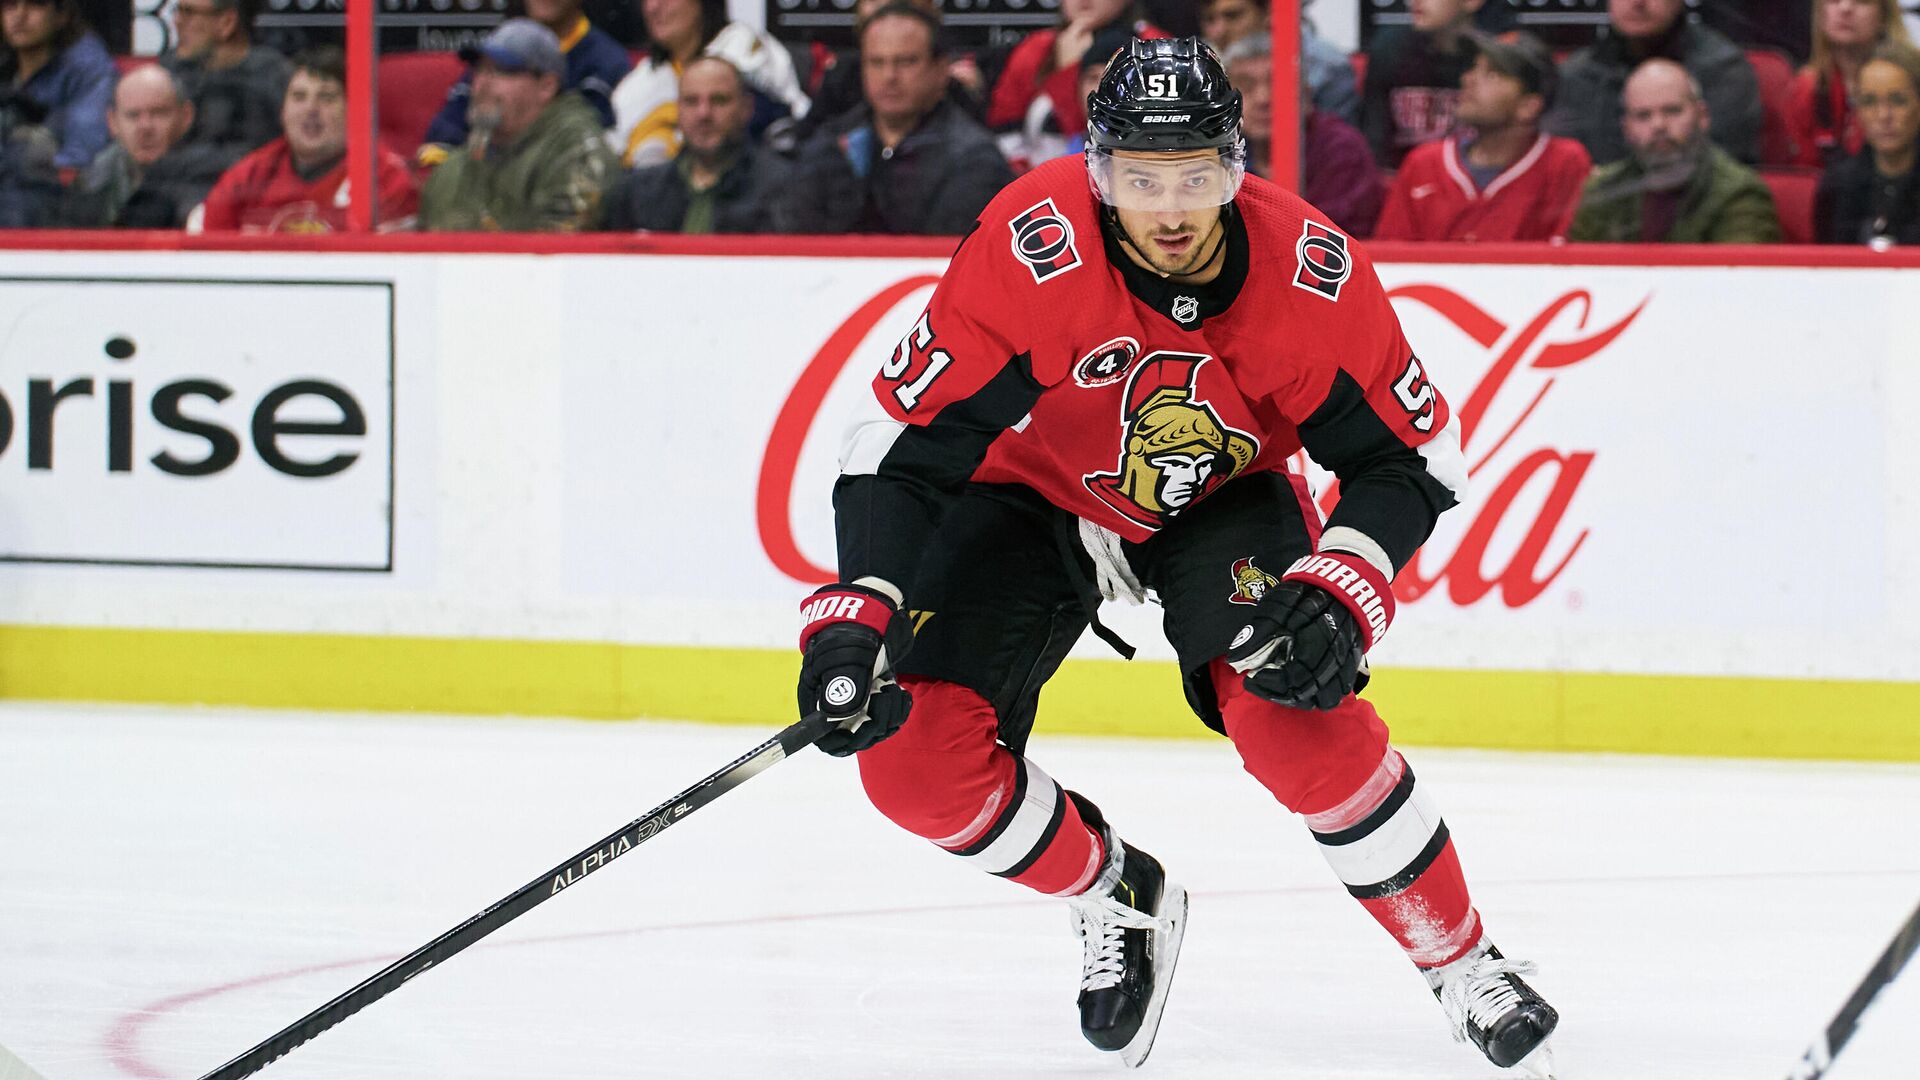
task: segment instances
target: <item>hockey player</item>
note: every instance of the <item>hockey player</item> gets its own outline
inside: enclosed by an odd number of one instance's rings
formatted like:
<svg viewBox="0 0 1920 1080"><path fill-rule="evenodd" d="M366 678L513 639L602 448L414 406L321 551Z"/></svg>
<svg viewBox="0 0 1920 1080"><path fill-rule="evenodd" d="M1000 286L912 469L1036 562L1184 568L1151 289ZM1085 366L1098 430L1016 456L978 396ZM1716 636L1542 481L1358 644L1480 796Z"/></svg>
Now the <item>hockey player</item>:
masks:
<svg viewBox="0 0 1920 1080"><path fill-rule="evenodd" d="M1068 900L1085 949L1079 1008L1085 1038L1137 1066L1150 1051L1178 956L1188 899L1152 855L1124 841L1089 798L1064 788L1023 755L1041 687L1086 627L1125 650L1094 616L1100 599L1158 597L1191 705L1204 723L1231 738L1248 771L1309 826L1336 874L1423 973L1455 1029L1497 1065L1539 1067L1558 1016L1486 937L1441 815L1366 700L1364 655L1394 618L1390 581L1461 493L1466 474L1453 415L1411 351L1365 254L1307 203L1244 172L1239 100L1213 52L1195 39L1135 41L1111 62L1090 101L1087 154L1047 163L1004 189L979 218L913 329L882 362L872 387L881 414L849 431L834 494L841 583L818 590L804 606L799 705L846 721L819 745L857 760L868 797L891 820L986 871ZM1324 526L1287 458L1302 447L1341 478L1342 499Z"/></svg>

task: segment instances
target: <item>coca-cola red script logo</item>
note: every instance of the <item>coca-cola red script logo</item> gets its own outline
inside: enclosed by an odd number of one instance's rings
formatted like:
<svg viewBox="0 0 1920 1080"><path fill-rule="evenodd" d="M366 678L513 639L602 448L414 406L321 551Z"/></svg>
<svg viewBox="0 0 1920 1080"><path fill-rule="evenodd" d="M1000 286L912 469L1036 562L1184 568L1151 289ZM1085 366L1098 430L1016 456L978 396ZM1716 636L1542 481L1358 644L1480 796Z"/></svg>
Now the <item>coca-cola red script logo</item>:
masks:
<svg viewBox="0 0 1920 1080"><path fill-rule="evenodd" d="M1565 570L1589 533L1582 527L1558 562L1544 572L1539 564L1552 546L1596 452L1543 446L1524 453L1495 483L1476 483L1473 502L1451 513L1472 515L1468 526L1450 555L1425 547L1395 579L1395 594L1401 603L1415 602L1445 583L1445 595L1456 605L1474 604L1498 588L1502 603L1517 608L1534 600ZM1610 346L1645 310L1651 295L1617 321L1597 329L1588 329L1594 301L1586 289L1574 289L1551 301L1528 321L1505 322L1454 290L1437 284L1410 284L1389 291L1390 299L1429 308L1490 354L1490 365L1466 398L1453 406L1472 478L1515 439L1556 382L1552 374L1544 377L1528 402L1496 438L1480 427L1496 401L1522 371L1554 372L1588 360ZM775 568L804 584L835 581L834 572L805 557L795 538L790 510L800 453L831 386L856 349L882 319L912 294L937 282L937 275L915 275L887 287L856 309L821 346L796 381L772 427L757 486L757 521L762 545ZM1552 487L1506 565L1490 572L1484 565L1491 540L1530 481L1551 475ZM1328 512L1339 498L1337 483L1319 496L1322 513Z"/></svg>

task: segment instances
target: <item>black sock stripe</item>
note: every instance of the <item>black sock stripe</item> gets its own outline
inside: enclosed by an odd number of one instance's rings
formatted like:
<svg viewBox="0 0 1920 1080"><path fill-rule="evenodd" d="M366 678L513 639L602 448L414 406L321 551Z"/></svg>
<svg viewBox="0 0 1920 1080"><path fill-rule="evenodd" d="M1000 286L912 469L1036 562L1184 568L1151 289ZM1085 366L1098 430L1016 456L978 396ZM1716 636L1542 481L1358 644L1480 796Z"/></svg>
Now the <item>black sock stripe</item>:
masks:
<svg viewBox="0 0 1920 1080"><path fill-rule="evenodd" d="M1348 828L1328 833L1313 832L1317 843L1329 846L1344 846L1358 841L1370 835L1388 822L1410 797L1415 783L1413 772L1410 766L1403 766L1403 775L1384 801L1362 821Z"/></svg>
<svg viewBox="0 0 1920 1080"><path fill-rule="evenodd" d="M1034 847L1014 865L1003 871L996 872L995 876L1011 878L1027 871L1050 847L1057 837L1064 819L1066 804L1066 800L1056 785L1057 796L1050 820Z"/></svg>
<svg viewBox="0 0 1920 1080"><path fill-rule="evenodd" d="M1348 892L1357 899L1380 899L1400 893L1410 887L1438 858L1449 841L1449 832L1443 820L1437 827L1433 837L1412 863L1399 873L1384 881L1369 885L1348 885Z"/></svg>
<svg viewBox="0 0 1920 1080"><path fill-rule="evenodd" d="M963 848L953 850L954 854L962 856L975 855L983 851L1002 835L1010 826L1024 802L1028 781L1028 768L1025 761L1016 757L1016 777L1011 797L1001 809L998 819L975 841Z"/></svg>

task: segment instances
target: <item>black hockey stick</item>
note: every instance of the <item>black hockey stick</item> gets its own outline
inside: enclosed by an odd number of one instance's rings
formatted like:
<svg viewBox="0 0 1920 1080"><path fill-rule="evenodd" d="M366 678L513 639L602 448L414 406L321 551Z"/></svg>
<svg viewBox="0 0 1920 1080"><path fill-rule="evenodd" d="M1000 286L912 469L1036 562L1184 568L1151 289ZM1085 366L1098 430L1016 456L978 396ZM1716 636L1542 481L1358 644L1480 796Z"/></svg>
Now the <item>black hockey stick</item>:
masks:
<svg viewBox="0 0 1920 1080"><path fill-rule="evenodd" d="M1920 907L1917 907L1822 1034L1808 1049L1789 1075L1788 1080L1817 1080L1824 1075L1842 1049L1853 1036L1862 1015L1880 991L1895 979L1920 945Z"/></svg>
<svg viewBox="0 0 1920 1080"><path fill-rule="evenodd" d="M837 724L816 711L604 839L380 971L207 1075L200 1080L239 1080L254 1073L391 992L429 968L453 956L771 766L817 741Z"/></svg>

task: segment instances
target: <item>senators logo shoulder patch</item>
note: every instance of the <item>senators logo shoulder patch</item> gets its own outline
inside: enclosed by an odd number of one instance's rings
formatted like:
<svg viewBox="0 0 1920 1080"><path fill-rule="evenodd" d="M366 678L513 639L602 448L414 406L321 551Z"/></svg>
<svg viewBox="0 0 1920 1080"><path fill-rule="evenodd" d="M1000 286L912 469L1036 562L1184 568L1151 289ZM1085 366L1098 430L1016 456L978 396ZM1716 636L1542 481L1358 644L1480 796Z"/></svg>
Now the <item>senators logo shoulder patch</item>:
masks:
<svg viewBox="0 0 1920 1080"><path fill-rule="evenodd" d="M1049 198L1028 208L1009 222L1012 253L1028 267L1037 284L1081 265L1072 225Z"/></svg>
<svg viewBox="0 0 1920 1080"><path fill-rule="evenodd" d="M1353 261L1348 249L1348 239L1336 230L1310 220L1303 223L1303 231L1296 245L1297 270L1292 283L1296 286L1336 302L1342 288L1352 275Z"/></svg>

